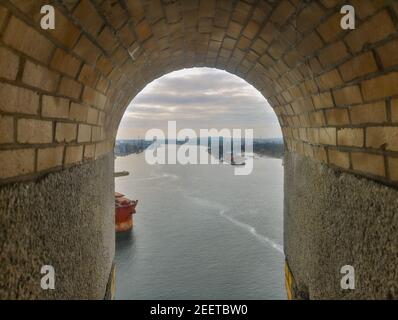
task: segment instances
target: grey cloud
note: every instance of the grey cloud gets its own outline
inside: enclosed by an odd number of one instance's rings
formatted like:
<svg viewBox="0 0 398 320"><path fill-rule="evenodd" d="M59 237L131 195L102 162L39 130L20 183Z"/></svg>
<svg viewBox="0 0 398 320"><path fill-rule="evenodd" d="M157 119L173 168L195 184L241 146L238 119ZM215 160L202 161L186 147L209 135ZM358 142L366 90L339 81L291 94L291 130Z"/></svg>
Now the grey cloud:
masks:
<svg viewBox="0 0 398 320"><path fill-rule="evenodd" d="M179 127L186 127L197 128L210 126L215 128L228 127L264 128L264 132L277 136L281 135L279 125L272 109L258 91L243 80L226 72L213 69L201 68L180 71L172 73L156 80L150 84L135 98L127 109L126 114L121 123L118 136L123 136L123 130L129 129L130 134L134 128L166 128L168 120L176 120Z"/></svg>

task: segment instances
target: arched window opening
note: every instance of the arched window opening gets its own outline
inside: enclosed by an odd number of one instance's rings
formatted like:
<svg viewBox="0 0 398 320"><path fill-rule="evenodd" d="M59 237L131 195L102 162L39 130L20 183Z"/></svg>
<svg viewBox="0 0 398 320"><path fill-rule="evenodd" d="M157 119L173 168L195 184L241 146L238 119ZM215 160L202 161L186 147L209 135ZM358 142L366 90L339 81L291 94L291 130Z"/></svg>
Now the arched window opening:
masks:
<svg viewBox="0 0 398 320"><path fill-rule="evenodd" d="M286 295L284 287L283 224L283 168L282 164L283 146L282 134L276 115L265 99L256 89L240 78L224 71L207 68L194 68L172 72L150 83L130 104L120 124L115 148L116 158L115 167L118 172L129 171L130 176L116 178L116 190L129 198L138 200L132 231L118 233L116 245L117 285L117 299L284 299ZM232 135L233 130L253 130L253 153L248 153L246 144L240 161L253 161L253 168L248 175L235 175L234 171L239 164L237 158L227 159L234 156L234 148L228 156L218 157L219 163L206 165L185 165L177 160L175 164L170 164L168 154L188 144L198 146L198 150L216 156L203 141L208 142L208 137L201 137L201 129L217 129L222 137L222 143L236 144L236 137ZM175 123L177 133L187 128L185 139L176 142L168 136L171 122ZM164 163L153 165L148 163L146 153L152 153L154 148L158 154L166 154ZM165 132L166 140L159 139L154 142L145 138L149 130L154 128Z"/></svg>

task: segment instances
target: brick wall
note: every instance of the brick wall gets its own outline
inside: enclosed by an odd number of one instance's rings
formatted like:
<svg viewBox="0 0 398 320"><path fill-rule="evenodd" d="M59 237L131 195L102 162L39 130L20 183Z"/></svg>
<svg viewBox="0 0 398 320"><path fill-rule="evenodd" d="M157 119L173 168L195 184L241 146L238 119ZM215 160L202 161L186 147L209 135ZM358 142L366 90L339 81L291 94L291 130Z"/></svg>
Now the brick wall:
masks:
<svg viewBox="0 0 398 320"><path fill-rule="evenodd" d="M119 122L128 103L150 81L168 72L189 66L206 66L224 69L245 79L256 87L269 101L278 116L288 149L338 168L392 184L398 184L398 35L397 31L398 5L397 1L356 0L348 1L356 7L356 30L346 31L340 28L341 0L322 0L306 2L299 0L262 1L196 0L165 1L121 0L79 0L50 1L56 9L56 30L40 29L40 7L49 1L33 0L7 0L0 3L0 182L31 178L41 174L98 158L111 151Z"/></svg>

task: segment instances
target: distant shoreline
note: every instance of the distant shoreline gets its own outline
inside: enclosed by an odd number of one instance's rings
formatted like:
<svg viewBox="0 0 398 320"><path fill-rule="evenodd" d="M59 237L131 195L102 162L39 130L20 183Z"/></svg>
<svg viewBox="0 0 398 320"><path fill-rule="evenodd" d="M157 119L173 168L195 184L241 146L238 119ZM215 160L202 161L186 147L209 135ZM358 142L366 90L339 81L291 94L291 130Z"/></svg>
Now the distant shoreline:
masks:
<svg viewBox="0 0 398 320"><path fill-rule="evenodd" d="M284 155L284 145L283 140L273 139L255 139L253 142L253 154L254 154L260 157L268 157L280 159L283 159ZM139 154L145 151L153 142L142 140L120 140L116 142L115 149L115 157L124 157L133 154ZM244 148L243 144L242 146L243 150ZM219 147L222 148L222 145Z"/></svg>

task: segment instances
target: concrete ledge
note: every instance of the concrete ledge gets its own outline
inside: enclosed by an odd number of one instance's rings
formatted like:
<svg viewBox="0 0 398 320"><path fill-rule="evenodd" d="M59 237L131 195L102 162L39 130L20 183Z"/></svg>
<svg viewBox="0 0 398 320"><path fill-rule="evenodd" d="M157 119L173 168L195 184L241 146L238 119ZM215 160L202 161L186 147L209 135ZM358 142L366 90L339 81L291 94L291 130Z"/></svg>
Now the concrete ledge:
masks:
<svg viewBox="0 0 398 320"><path fill-rule="evenodd" d="M2 245L0 255L0 299L100 299L112 297L112 263L114 255L114 164L113 153L104 158L59 172L52 173L34 182L23 182L2 186L0 190L0 241ZM285 160L285 253L293 278L293 298L330 299L361 299L398 298L398 191L370 180L339 172L313 160L287 152ZM356 290L343 291L340 287L341 266L351 264L356 270ZM43 265L53 265L56 274L55 290L42 290L40 286L40 270Z"/></svg>
<svg viewBox="0 0 398 320"><path fill-rule="evenodd" d="M288 152L285 158L285 219L284 234L285 254L295 280L296 290L295 298L328 299L398 299L398 191L368 179L340 172L307 158ZM356 282L356 290L341 290L340 282L343 275L340 273L341 267L348 264L355 268Z"/></svg>
<svg viewBox="0 0 398 320"><path fill-rule="evenodd" d="M34 182L21 182L0 187L0 241L1 245L0 258L0 299L104 299L105 293L114 255L114 169L113 153L100 159L59 172L52 173ZM55 269L55 290L42 290L40 284L41 275L40 270L43 265L52 265Z"/></svg>
<svg viewBox="0 0 398 320"><path fill-rule="evenodd" d="M104 300L113 300L115 299L116 289L116 267L114 263L113 262L112 267L109 276L108 282L106 288L105 297L104 295Z"/></svg>

